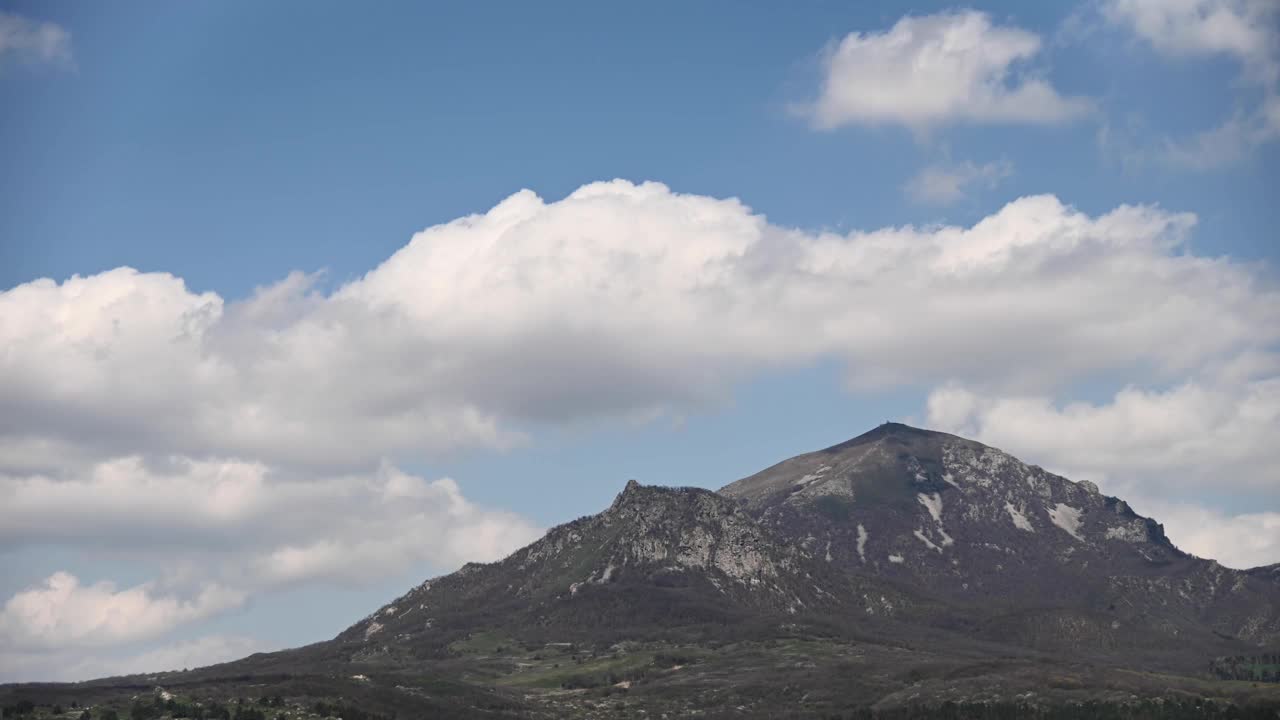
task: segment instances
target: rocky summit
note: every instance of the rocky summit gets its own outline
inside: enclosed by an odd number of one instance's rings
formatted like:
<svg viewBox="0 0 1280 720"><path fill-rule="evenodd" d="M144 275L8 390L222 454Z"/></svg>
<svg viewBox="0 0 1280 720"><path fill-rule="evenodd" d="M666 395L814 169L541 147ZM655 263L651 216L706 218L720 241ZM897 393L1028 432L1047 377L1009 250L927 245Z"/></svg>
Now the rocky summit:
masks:
<svg viewBox="0 0 1280 720"><path fill-rule="evenodd" d="M812 557L821 557L848 573L882 579L936 604L921 621L978 622L971 632L993 640L1058 651L1110 654L1162 649L1170 666L1196 667L1199 652L1237 642L1263 646L1280 643L1280 614L1274 586L1259 571L1241 572L1183 553L1168 540L1160 523L1138 515L1121 499L1102 495L1092 482L1074 482L1023 462L999 450L955 436L888 423L867 434L828 449L796 457L724 487L720 492L741 502L762 524L799 541Z"/></svg>
<svg viewBox="0 0 1280 720"><path fill-rule="evenodd" d="M543 538L496 563L466 565L455 573L428 580L356 623L329 642L198 670L67 686L29 686L4 692L104 699L143 686L225 701L242 687L277 696L304 716L321 705L371 717L902 717L939 716L1143 717L1275 715L1280 676L1280 565L1241 571L1189 555L1168 540L1161 525L1089 483L1072 481L987 446L955 436L891 423L833 447L797 456L714 491L627 483L609 508L551 529Z"/></svg>

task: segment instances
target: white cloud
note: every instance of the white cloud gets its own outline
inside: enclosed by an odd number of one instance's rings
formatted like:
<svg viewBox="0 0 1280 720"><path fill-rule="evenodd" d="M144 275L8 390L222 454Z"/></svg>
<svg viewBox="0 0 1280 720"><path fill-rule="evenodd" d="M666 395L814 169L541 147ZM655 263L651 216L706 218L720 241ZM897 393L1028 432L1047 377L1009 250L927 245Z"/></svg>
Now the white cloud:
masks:
<svg viewBox="0 0 1280 720"><path fill-rule="evenodd" d="M1276 46L1280 33L1274 24L1280 8L1273 0L1108 0L1103 6L1103 14L1113 23L1125 25L1161 53L1172 56L1190 56L1222 54L1235 56L1263 81L1275 81Z"/></svg>
<svg viewBox="0 0 1280 720"><path fill-rule="evenodd" d="M79 678L100 677L105 673L127 674L178 670L205 666L239 659L256 652L264 652L270 649L260 641L250 637L213 635L159 646L125 658L93 662L97 667L76 667L76 674Z"/></svg>
<svg viewBox="0 0 1280 720"><path fill-rule="evenodd" d="M0 476L0 493L10 500L0 508L0 547L37 543L61 543L141 551L164 546L168 565L185 561L235 587L255 590L317 580L358 583L385 578L423 564L450 569L468 561L492 561L535 539L539 531L517 514L478 507L465 499L456 483L448 478L429 482L385 464L374 473L331 477L291 477L257 463L176 458L149 464L135 456L103 461L69 477L55 478L40 475ZM138 600L147 588L136 588L122 598ZM81 597L89 590L72 587L71 598ZM46 594L30 597L32 601L63 596ZM59 577L59 587L66 591L66 577Z"/></svg>
<svg viewBox="0 0 1280 720"><path fill-rule="evenodd" d="M1280 139L1280 4L1270 0L1110 0L1103 5L1103 14L1111 22L1128 28L1162 54L1172 57L1230 56L1241 63L1244 83L1258 92L1260 99L1248 109L1235 112L1220 125L1187 138L1164 138L1155 154L1166 164L1194 169L1211 169L1238 162L1259 146Z"/></svg>
<svg viewBox="0 0 1280 720"><path fill-rule="evenodd" d="M113 653L75 649L57 649L41 651L17 651L7 648L0 651L0 682L71 682L111 676L168 671L199 667L239 659L253 653L272 649L255 639L241 636L211 635L190 640L161 645L132 653Z"/></svg>
<svg viewBox="0 0 1280 720"><path fill-rule="evenodd" d="M383 468L375 488L378 510L358 513L344 522L338 519L323 530L296 542L279 545L258 559L252 567L264 583L287 584L319 577L354 583L384 577L417 563L428 562L435 566L456 567L467 561L492 562L540 537L542 531L513 513L480 508L467 501L451 479L428 482L392 468Z"/></svg>
<svg viewBox="0 0 1280 720"><path fill-rule="evenodd" d="M26 62L41 62L69 66L73 64L70 34L63 28L51 22L36 21L16 14L0 12L0 60L8 53Z"/></svg>
<svg viewBox="0 0 1280 720"><path fill-rule="evenodd" d="M592 184L553 204L521 191L487 212L427 229L368 275L327 295L315 292L297 275L238 304L190 290L174 276L121 269L59 283L44 279L0 293L0 342L9 350L0 359L0 469L56 474L66 458L103 459L130 455L249 458L274 466L360 469L387 457L420 457L451 448L503 446L539 424L695 410L726 397L733 383L751 373L833 357L846 362L851 384L862 386L954 380L1043 391L1102 370L1142 368L1157 378L1173 378L1202 363L1275 342L1280 334L1280 293L1256 267L1186 252L1195 216L1127 205L1092 218L1048 196L1023 197L970 227L904 227L837 235L776 227L738 201L672 193L663 185L614 182Z"/></svg>
<svg viewBox="0 0 1280 720"><path fill-rule="evenodd" d="M159 593L151 583L120 590L108 581L83 586L76 577L64 572L57 572L46 579L41 585L24 590L11 597L0 611L0 638L6 648L21 650L104 646L154 638L180 625L206 618L241 604L245 599L242 593L217 585L206 585L193 597L186 599Z"/></svg>
<svg viewBox="0 0 1280 720"><path fill-rule="evenodd" d="M133 558L142 565L161 564L163 578L121 590L108 581L87 585L63 571L11 597L0 611L0 679L74 679L206 664L240 657L258 644L243 638L213 637L128 655L119 650L241 607L252 596L304 583L362 585L403 574L454 568L468 561L492 561L535 539L541 531L514 513L481 508L466 500L452 479L428 481L385 464L372 473L315 478L290 475L258 463L180 458L145 460L135 456L102 461L82 470L69 467L63 477L0 475L0 550L32 544L64 544Z"/></svg>
<svg viewBox="0 0 1280 720"><path fill-rule="evenodd" d="M956 386L935 390L928 399L929 424L997 445L1046 465L1067 470L1071 476L1129 485L1111 487L1147 495L1187 494L1212 488L1264 493L1276 491L1275 469L1280 463L1280 447L1269 441L1280 429L1280 374L1244 382L1209 385L1194 380L1161 392L1127 387L1105 403L1074 402L1059 405L1042 396L989 396Z"/></svg>
<svg viewBox="0 0 1280 720"><path fill-rule="evenodd" d="M887 32L851 33L826 53L821 94L808 111L817 127L827 129L852 124L902 124L918 130L953 123L1017 123L1048 124L1065 122L1091 112L1091 104L1087 99L1061 96L1049 82L1024 66L1041 51L1041 37L1018 27L994 25L988 15L974 10L899 19Z"/></svg>
<svg viewBox="0 0 1280 720"><path fill-rule="evenodd" d="M162 273L141 273L123 268L86 278L74 277L60 285L43 279L0 294L0 315L7 319L0 337L31 343L26 349L0 362L12 376L0 390L0 406L13 411L0 425L6 443L23 448L20 464L40 467L39 449L61 452L60 438L97 456L137 452L250 457L320 466L374 462L385 453L414 449L422 453L463 445L501 447L519 441L518 434L498 432L492 417L481 414L468 400L442 391L431 361L437 353L426 333L396 330L402 318L338 299L308 296L304 277L294 275L244 302L228 305L216 293L189 293L181 279ZM22 387L23 379L41 382L39 387ZM44 426L55 433L28 432Z"/></svg>
<svg viewBox="0 0 1280 720"><path fill-rule="evenodd" d="M1217 559L1226 566L1242 569L1262 566L1280 562L1280 512L1254 512L1231 514L1193 504L1164 502L1145 498L1136 498L1132 504L1136 511L1156 518L1165 526L1167 535L1182 549L1201 557Z"/></svg>
<svg viewBox="0 0 1280 720"><path fill-rule="evenodd" d="M918 203L942 205L950 205L962 199L972 186L990 189L1013 173L1012 165L1006 161L986 163L980 165L967 161L959 164L937 164L926 167L908 181L904 188L909 196Z"/></svg>
<svg viewBox="0 0 1280 720"><path fill-rule="evenodd" d="M1216 127L1185 139L1164 138L1159 158L1169 165L1195 170L1208 170L1227 166L1245 159L1257 147L1280 137L1280 116L1266 114L1260 110L1249 113L1238 113ZM1269 106L1280 105L1280 94L1267 101Z"/></svg>

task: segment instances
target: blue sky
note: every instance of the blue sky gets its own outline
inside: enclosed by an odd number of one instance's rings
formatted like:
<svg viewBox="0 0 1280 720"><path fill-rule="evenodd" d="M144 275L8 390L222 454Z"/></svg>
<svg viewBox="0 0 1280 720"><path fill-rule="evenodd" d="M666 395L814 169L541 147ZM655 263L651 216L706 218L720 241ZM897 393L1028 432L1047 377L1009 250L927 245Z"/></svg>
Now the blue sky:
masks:
<svg viewBox="0 0 1280 720"><path fill-rule="evenodd" d="M689 6L268 3L0 3L0 339L13 350L0 366L0 479L17 500L0 536L0 633L17 649L0 658L0 678L85 677L113 668L203 662L326 637L421 578L508 551L546 527L603 508L626 480L713 487L896 418L963 433L1131 499L1186 548L1236 567L1280 561L1280 503L1272 438L1280 428L1277 174L1280 170L1280 24L1266 0L1198 0L1184 4L1115 2L861 5L703 2ZM159 618L140 630L92 620L104 607ZM360 525L412 528L414 545L360 535ZM257 522L302 507L287 530L263 532ZM942 53L932 76L909 75L911 69ZM383 516L392 496L421 506ZM190 537L171 517L194 513Z"/></svg>

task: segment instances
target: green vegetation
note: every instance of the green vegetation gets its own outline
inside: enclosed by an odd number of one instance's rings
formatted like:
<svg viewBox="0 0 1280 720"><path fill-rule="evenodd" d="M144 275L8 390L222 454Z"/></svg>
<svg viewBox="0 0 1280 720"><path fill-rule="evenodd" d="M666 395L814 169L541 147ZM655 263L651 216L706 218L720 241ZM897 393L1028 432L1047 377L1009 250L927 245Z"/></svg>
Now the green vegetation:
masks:
<svg viewBox="0 0 1280 720"><path fill-rule="evenodd" d="M917 650L793 634L758 640L694 644L632 641L605 646L557 642L537 644L499 633L477 633L458 642L448 658L398 670L393 664L370 665L363 674L347 675L215 677L170 688L44 686L46 694L18 695L31 689L18 686L0 689L3 717L30 720L388 720L423 717L553 718L718 716L729 706L734 716L856 720L1003 720L1011 717L1038 720L1179 720L1183 719L1280 720L1280 687L1264 684L1080 666L1069 669L1013 659L976 664L964 657ZM1268 664L1265 656L1220 659L1223 668Z"/></svg>
<svg viewBox="0 0 1280 720"><path fill-rule="evenodd" d="M1275 720L1277 712L1274 706L1251 706L1243 707L1200 698L1188 699L1148 700L1133 702L1108 702L1094 701L1051 707L1040 707L1023 703L962 703L946 702L932 707L909 707L891 710L875 711L863 709L844 715L836 715L831 717L852 720L1204 720Z"/></svg>
<svg viewBox="0 0 1280 720"><path fill-rule="evenodd" d="M1251 681L1258 682L1280 683L1280 653L1265 653L1258 655L1225 657L1216 659L1210 663L1210 672L1214 677L1225 680Z"/></svg>
<svg viewBox="0 0 1280 720"><path fill-rule="evenodd" d="M384 716L369 712L350 704L317 702L312 708L316 715L326 718L335 717L344 720L390 720Z"/></svg>
<svg viewBox="0 0 1280 720"><path fill-rule="evenodd" d="M851 499L833 495L825 495L818 498L812 503L813 509L823 516L833 521L840 522L848 521L854 504Z"/></svg>
<svg viewBox="0 0 1280 720"><path fill-rule="evenodd" d="M617 654L594 658L567 658L565 662L554 663L548 668L546 664L511 675L504 679L505 684L542 688L583 689L604 687L641 678L654 666L654 655L647 653Z"/></svg>
<svg viewBox="0 0 1280 720"><path fill-rule="evenodd" d="M454 642L449 645L449 649L456 653L475 655L491 655L500 654L517 645L516 641L500 631L488 630L473 633L466 638Z"/></svg>

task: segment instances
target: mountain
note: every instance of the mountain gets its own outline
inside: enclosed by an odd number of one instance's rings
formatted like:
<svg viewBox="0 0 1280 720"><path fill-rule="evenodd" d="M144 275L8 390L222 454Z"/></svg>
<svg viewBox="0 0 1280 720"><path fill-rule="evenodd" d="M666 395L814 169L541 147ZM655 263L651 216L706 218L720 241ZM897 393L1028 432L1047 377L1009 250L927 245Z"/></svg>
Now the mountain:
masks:
<svg viewBox="0 0 1280 720"><path fill-rule="evenodd" d="M885 578L914 596L934 598L947 606L947 621L962 623L983 637L1050 650L1109 654L1158 651L1150 660L1175 669L1193 669L1204 651L1234 640L1254 645L1280 645L1280 615L1273 583L1266 583L1264 569L1242 573L1184 553L1170 542L1159 522L1139 516L1121 499L1102 495L1093 483L1070 481L990 447L951 435L889 423L848 442L786 461L722 488L720 492L741 502L766 528L801 541L847 572Z"/></svg>
<svg viewBox="0 0 1280 720"><path fill-rule="evenodd" d="M1022 714L1103 703L1120 717L1163 717L1193 703L1197 715L1280 701L1280 685L1217 680L1212 669L1229 667L1232 676L1280 677L1280 565L1240 572L1180 551L1158 524L1086 482L1072 482L983 444L891 422L837 446L795 457L714 491L627 484L608 509L559 526L500 562L475 564L423 583L354 624L331 641L200 670L69 686L39 686L44 697L104 697L123 688L159 685L194 698L230 698L240 686L280 694L300 717L318 700L384 716L574 717L708 715L825 717L871 713L897 718L930 707L978 716L1005 705ZM1155 711L1142 698L1160 698Z"/></svg>

